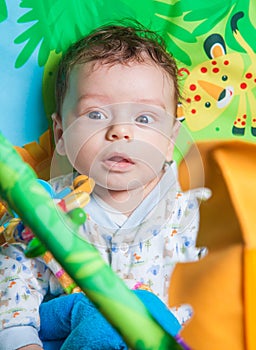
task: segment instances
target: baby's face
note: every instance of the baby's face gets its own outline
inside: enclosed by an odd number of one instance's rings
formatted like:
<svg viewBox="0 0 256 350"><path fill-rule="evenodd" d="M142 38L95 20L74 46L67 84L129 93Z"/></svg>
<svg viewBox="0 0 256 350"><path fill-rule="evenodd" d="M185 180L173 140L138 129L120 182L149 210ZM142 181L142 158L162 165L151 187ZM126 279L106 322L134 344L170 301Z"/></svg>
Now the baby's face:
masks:
<svg viewBox="0 0 256 350"><path fill-rule="evenodd" d="M60 125L62 132L57 135L57 142L60 138L59 149L60 153L65 153L74 167L79 173L88 175L93 178L98 186L117 191L131 189L146 185L161 173L164 162L172 160L173 144L171 137L174 126L174 117L176 109L173 84L163 71L152 63L139 64L134 62L128 65L117 65L111 66L98 63L93 67L92 63L77 66L72 71L70 77L70 83L64 100Z"/></svg>

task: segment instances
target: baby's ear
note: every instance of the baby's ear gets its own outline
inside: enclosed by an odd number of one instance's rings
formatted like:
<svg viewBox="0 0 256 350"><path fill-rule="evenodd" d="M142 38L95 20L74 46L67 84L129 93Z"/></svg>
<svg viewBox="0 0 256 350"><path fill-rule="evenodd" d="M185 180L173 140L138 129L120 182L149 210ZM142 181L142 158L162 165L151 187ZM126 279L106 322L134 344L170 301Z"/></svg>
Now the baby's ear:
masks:
<svg viewBox="0 0 256 350"><path fill-rule="evenodd" d="M60 115L56 113L53 113L51 117L52 117L53 123L53 128L54 138L56 146L56 149L59 155L63 155L62 156L66 154L64 141L63 136L63 131L62 120Z"/></svg>
<svg viewBox="0 0 256 350"><path fill-rule="evenodd" d="M173 127L171 139L172 139L175 144L175 142L177 137L181 126L181 122L179 120L175 119Z"/></svg>
<svg viewBox="0 0 256 350"><path fill-rule="evenodd" d="M175 120L173 126L172 133L169 144L166 156L166 161L169 162L173 160L173 153L175 145L176 139L178 135L180 129L181 123L177 120Z"/></svg>

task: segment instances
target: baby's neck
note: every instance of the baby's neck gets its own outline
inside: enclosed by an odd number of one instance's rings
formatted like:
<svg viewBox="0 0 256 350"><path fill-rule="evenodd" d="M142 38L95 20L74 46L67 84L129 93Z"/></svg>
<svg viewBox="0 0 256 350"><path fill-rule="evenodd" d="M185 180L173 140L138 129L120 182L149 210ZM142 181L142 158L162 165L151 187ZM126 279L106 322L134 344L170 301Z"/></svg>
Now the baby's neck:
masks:
<svg viewBox="0 0 256 350"><path fill-rule="evenodd" d="M94 191L94 193L102 199L106 203L118 211L128 216L130 216L134 210L138 207L143 200L153 189L157 184L162 176L162 172L158 177L154 178L151 182L147 183L145 186L129 190L120 190L118 191L106 189L96 185Z"/></svg>

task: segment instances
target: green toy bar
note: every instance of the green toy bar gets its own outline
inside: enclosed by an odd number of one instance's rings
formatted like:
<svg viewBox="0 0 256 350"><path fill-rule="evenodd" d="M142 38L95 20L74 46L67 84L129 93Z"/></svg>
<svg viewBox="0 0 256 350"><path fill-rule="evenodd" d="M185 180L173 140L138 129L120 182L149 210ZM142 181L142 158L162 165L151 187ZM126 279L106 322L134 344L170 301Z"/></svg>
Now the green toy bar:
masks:
<svg viewBox="0 0 256 350"><path fill-rule="evenodd" d="M95 248L78 235L77 228L69 217L57 207L43 186L39 184L33 171L22 159L5 137L0 132L0 197L7 202L11 210L15 211L23 221L35 234L74 280L109 321L120 333L126 342L132 349L168 350L181 350L182 348L173 337L166 333L151 316L143 304L126 286L122 280L118 278L109 266L104 262Z"/></svg>

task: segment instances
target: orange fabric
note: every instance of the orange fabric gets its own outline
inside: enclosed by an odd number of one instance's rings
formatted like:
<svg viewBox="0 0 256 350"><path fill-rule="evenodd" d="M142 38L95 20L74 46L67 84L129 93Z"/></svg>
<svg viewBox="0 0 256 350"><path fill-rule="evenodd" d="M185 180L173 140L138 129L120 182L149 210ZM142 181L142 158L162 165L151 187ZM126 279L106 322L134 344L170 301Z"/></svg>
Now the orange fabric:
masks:
<svg viewBox="0 0 256 350"><path fill-rule="evenodd" d="M256 232L255 234L256 226L256 190L255 186L256 168L256 143L237 142L233 141L220 147L214 151L215 157L220 167L225 178L225 182L228 188L230 196L243 232L243 238L247 248L256 248Z"/></svg>
<svg viewBox="0 0 256 350"><path fill-rule="evenodd" d="M35 142L32 142L25 145L23 147L15 146L15 148L25 162L29 164L34 170L39 178L46 180L49 180L50 176L50 170L52 155L52 145L51 141L50 130L48 130L39 138L39 143Z"/></svg>
<svg viewBox="0 0 256 350"><path fill-rule="evenodd" d="M256 206L256 189L255 185L256 163L256 144L239 141L216 141L212 142L201 142L192 148L180 166L180 179L183 189L194 188L202 185L203 174L205 179L205 186L210 188L213 193L212 198L201 204L201 222L197 246L207 246L209 250L208 256L198 263L179 264L175 270L170 289L170 306L179 303L188 303L193 306L195 313L190 323L184 328L183 335L186 341L196 350L230 349L235 350L256 350L256 337L253 333L256 326L256 232L256 218L254 214ZM202 175L202 163L204 171Z"/></svg>
<svg viewBox="0 0 256 350"><path fill-rule="evenodd" d="M213 253L209 253L209 255L199 262L183 264L179 264L175 270L172 280L170 292L170 305L177 305L183 303L193 305L194 314L191 321L186 325L182 333L182 337L193 350L244 350L243 317L243 309L241 285L242 277L242 245L233 245L225 249L220 249Z"/></svg>
<svg viewBox="0 0 256 350"><path fill-rule="evenodd" d="M246 344L247 345L246 349L251 350L256 349L256 303L255 298L256 300L256 249L245 250L245 286L244 290L245 300L245 308L246 316L245 320Z"/></svg>
<svg viewBox="0 0 256 350"><path fill-rule="evenodd" d="M244 257L244 282L243 287L244 291L245 323L245 329L246 349L251 350L256 349L256 338L255 334L256 326L256 218L255 214L256 206L256 191L255 186L256 164L256 144L248 143L234 143L222 147L215 152L215 156L224 174L231 198L239 221L241 225L245 246Z"/></svg>

